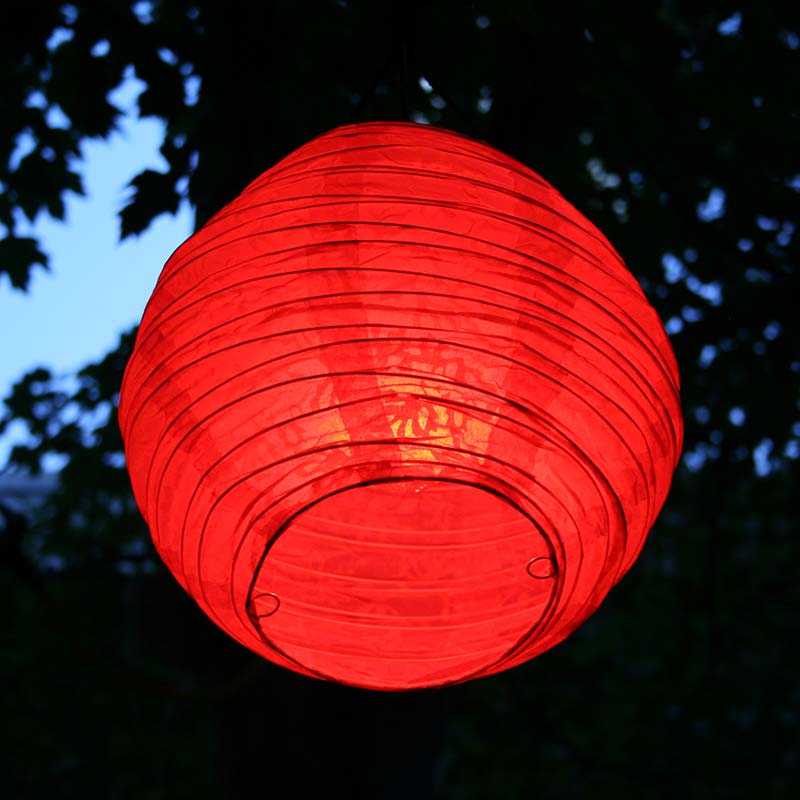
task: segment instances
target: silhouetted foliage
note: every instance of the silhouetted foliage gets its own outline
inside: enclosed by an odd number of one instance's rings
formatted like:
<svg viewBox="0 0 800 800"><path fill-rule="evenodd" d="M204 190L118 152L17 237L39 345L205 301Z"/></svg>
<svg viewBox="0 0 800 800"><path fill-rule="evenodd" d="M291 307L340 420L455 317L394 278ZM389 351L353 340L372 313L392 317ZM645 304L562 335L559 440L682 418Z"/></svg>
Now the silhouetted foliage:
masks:
<svg viewBox="0 0 800 800"><path fill-rule="evenodd" d="M273 668L230 641L204 618L161 567L130 495L114 410L133 331L101 362L64 378L39 369L22 378L5 402L0 428L22 421L30 436L12 452L10 467L31 473L58 467L60 488L48 496L0 572L7 608L2 636L6 767L2 783L12 797L243 797L254 781L269 792L286 779L298 794L339 789L350 797L516 798L521 797L788 797L800 789L797 743L800 683L788 668L800 597L793 566L800 557L796 505L800 448L797 235L800 13L794 5L746 2L572 3L329 0L104 2L99 0L26 4L13 0L0 27L0 226L0 273L24 291L33 265L48 263L37 242L18 233L21 217L62 216L65 192L81 193L80 148L85 138L109 136L120 115L107 96L127 74L144 80L138 111L165 121L165 173L147 170L133 179L130 203L121 213L121 235L135 235L187 197L201 223L293 148L338 124L371 119L415 119L458 130L516 156L555 185L609 236L666 322L681 368L687 431L685 453L670 499L637 564L594 617L557 649L508 673L446 690L385 696L327 685ZM30 581L13 564L38 568Z"/></svg>

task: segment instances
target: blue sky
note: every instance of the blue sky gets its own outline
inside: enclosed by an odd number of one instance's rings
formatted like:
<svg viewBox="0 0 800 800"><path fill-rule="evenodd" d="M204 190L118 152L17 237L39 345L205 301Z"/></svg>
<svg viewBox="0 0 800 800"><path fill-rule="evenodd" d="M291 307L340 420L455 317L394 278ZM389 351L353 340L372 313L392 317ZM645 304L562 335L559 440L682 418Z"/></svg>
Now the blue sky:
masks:
<svg viewBox="0 0 800 800"><path fill-rule="evenodd" d="M114 346L120 333L138 321L162 267L171 253L191 232L192 216L186 203L175 217L162 215L139 237L119 242L118 210L126 203L128 182L145 167L161 169L166 166L158 151L163 137L163 124L151 119L139 120L132 109L143 84L133 79L125 81L112 95L112 101L128 112L114 135L106 141L85 142L83 149L84 158L78 168L84 178L85 197L67 196L65 221L57 223L41 215L34 225L21 225L20 234L33 231L50 257L50 271L35 268L28 293L14 291L6 278L0 279L0 396L5 398L14 382L33 367L43 366L66 376L92 360L99 359ZM0 440L0 468L5 463L12 442L21 435L18 428Z"/></svg>

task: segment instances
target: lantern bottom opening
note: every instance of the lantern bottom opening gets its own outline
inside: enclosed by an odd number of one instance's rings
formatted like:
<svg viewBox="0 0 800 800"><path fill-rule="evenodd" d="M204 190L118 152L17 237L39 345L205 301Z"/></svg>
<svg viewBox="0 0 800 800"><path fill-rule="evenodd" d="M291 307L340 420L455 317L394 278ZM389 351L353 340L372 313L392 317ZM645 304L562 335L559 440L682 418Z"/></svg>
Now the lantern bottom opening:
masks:
<svg viewBox="0 0 800 800"><path fill-rule="evenodd" d="M530 518L510 501L474 484L411 479L362 484L319 500L294 517L269 548L256 574L248 604L252 621L267 644L303 671L327 679L372 689L412 689L456 682L496 671L530 636L551 605L557 572L550 545Z"/></svg>

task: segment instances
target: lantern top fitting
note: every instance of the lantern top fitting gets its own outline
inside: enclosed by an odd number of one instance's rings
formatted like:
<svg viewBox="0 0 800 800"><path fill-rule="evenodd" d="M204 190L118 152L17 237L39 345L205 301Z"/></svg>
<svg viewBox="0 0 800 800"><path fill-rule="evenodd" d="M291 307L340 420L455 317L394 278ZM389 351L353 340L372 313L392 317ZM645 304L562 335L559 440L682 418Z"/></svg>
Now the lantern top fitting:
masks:
<svg viewBox="0 0 800 800"><path fill-rule="evenodd" d="M168 260L146 309L121 390L119 416L133 490L159 553L177 580L214 622L253 652L301 674L362 687L391 690L439 686L496 673L531 659L561 641L590 615L635 561L666 497L682 444L678 370L663 326L636 281L604 235L539 175L490 146L449 131L410 123L365 123L337 128L304 145L259 177L183 244Z"/></svg>

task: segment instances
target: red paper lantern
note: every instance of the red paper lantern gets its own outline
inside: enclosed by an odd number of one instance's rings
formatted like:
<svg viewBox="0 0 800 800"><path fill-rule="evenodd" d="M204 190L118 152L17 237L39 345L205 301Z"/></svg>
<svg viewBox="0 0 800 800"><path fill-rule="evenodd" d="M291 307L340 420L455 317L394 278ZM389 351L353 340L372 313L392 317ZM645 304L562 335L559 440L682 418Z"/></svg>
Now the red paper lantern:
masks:
<svg viewBox="0 0 800 800"><path fill-rule="evenodd" d="M262 175L177 250L165 266L145 313L121 391L120 420L134 493L165 564L211 619L238 641L278 664L308 675L381 690L426 687L466 680L512 667L557 644L586 619L635 560L668 492L683 440L676 363L659 319L608 240L552 187L525 166L484 144L444 130L414 124L376 123L342 127L315 139Z"/></svg>

